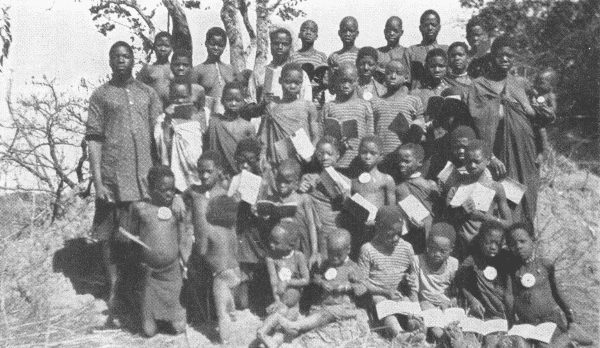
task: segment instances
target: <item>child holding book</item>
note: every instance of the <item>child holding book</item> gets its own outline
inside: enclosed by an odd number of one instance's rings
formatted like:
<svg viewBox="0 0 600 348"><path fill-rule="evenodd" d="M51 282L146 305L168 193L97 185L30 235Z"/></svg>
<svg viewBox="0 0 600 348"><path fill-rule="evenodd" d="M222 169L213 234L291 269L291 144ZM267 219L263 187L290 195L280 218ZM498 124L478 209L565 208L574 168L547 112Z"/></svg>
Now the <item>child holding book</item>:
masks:
<svg viewBox="0 0 600 348"><path fill-rule="evenodd" d="M449 191L446 200L449 218L458 228L458 236L457 245L454 254L459 260L463 260L468 256L469 246L473 238L478 234L482 222L489 221L498 221L505 229L511 224L511 215L503 186L491 178L488 174L487 168L490 156L489 148L483 141L476 139L469 142L465 152L466 169L468 174L462 177ZM468 185L476 184L478 197L471 195L462 202L458 202L453 207L452 202L459 189L463 189ZM490 202L488 207L475 205L475 200ZM493 195L491 203L484 195ZM494 215L497 210L500 217Z"/></svg>
<svg viewBox="0 0 600 348"><path fill-rule="evenodd" d="M342 131L342 138L337 140L343 142L344 150L335 168L348 176L348 169L352 161L358 154L358 148L360 139L367 135L373 134L373 115L370 103L358 97L356 93L358 74L356 66L352 64L345 63L340 66L338 73L336 96L334 101L325 103L321 113L325 123L325 134L335 136L334 134L328 134L328 129L327 125L328 119L333 119L337 121L341 124L348 121L356 120L356 128L349 134L343 134L344 127L340 127Z"/></svg>
<svg viewBox="0 0 600 348"><path fill-rule="evenodd" d="M285 337L282 332L273 332L278 326L280 316L292 321L297 320L300 314L299 305L302 288L308 285L310 281L306 258L301 251L295 250L297 238L297 234L292 230L293 226L284 222L274 227L270 234L270 251L266 258L266 262L274 301L267 309L268 316L261 327L257 332L257 337L268 347L279 347L283 342Z"/></svg>
<svg viewBox="0 0 600 348"><path fill-rule="evenodd" d="M358 263L363 275L367 279L366 284L368 293L372 296L374 305L385 300L417 302L417 288L413 284L406 286L405 278L411 274L414 255L412 246L401 238L403 223L401 211L397 206L384 206L379 209L375 221L375 228L376 234L373 240L364 244L361 248ZM412 335L406 331L415 331L419 326L415 319L410 319L404 316L400 317L401 321L393 314L382 319L389 333L403 342Z"/></svg>
<svg viewBox="0 0 600 348"><path fill-rule="evenodd" d="M425 72L422 78L413 90L411 90L410 95L419 97L425 109L425 122L435 119L439 112L439 103L434 103L432 97L441 96L442 92L449 87L448 83L444 79L446 75L448 62L446 51L439 48L434 48L427 53L425 63Z"/></svg>
<svg viewBox="0 0 600 348"><path fill-rule="evenodd" d="M420 254L425 251L425 242L430 231L433 218L439 213L440 201L440 194L438 186L434 181L425 179L419 171L423 163L424 155L424 151L421 145L410 143L400 145L398 152L398 165L400 176L400 180L395 190L397 202L401 202L411 196L417 199L420 204L426 209L429 215L422 220L418 221L414 218L410 218L410 212L404 212L408 218L407 229L408 233L402 237L411 244L415 253Z"/></svg>
<svg viewBox="0 0 600 348"><path fill-rule="evenodd" d="M457 88L461 91L461 95L463 98L467 95L469 87L472 83L472 78L468 75L467 68L469 64L468 57L468 46L463 42L454 42L449 47L447 52L448 60L448 69L445 80L449 85Z"/></svg>

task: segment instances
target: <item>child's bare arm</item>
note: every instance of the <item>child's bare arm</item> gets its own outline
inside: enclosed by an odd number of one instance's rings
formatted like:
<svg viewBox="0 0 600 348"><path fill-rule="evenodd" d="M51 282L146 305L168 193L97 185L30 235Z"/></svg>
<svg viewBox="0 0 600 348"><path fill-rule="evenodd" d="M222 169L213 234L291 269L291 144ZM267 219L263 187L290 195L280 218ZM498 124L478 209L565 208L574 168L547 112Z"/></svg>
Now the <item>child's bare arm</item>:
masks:
<svg viewBox="0 0 600 348"><path fill-rule="evenodd" d="M280 297L277 290L278 288L278 283L279 281L274 261L271 257L266 257L266 261L272 292L275 302L280 302Z"/></svg>
<svg viewBox="0 0 600 348"><path fill-rule="evenodd" d="M307 261L303 253L298 252L297 258L298 266L300 272L301 278L299 279L290 279L287 284L292 287L304 287L308 285L310 281L310 276L307 264Z"/></svg>
<svg viewBox="0 0 600 348"><path fill-rule="evenodd" d="M395 183L392 177L391 176L386 174L385 177L386 202L387 205L394 205L397 203L396 196L396 190Z"/></svg>
<svg viewBox="0 0 600 348"><path fill-rule="evenodd" d="M309 135L314 146L321 137L322 130L321 132L321 127L318 121L318 113L315 105L311 102L308 106L308 111L307 109L308 115L309 127L310 127L309 131Z"/></svg>
<svg viewBox="0 0 600 348"><path fill-rule="evenodd" d="M308 195L303 194L300 195L301 199L301 209L303 209L305 214L308 226L309 241L311 250L311 255L309 259L309 264L312 266L315 262L320 263L320 255L318 251L317 230L315 219L314 211L312 201Z"/></svg>
<svg viewBox="0 0 600 348"><path fill-rule="evenodd" d="M374 134L374 118L373 111L371 103L366 104L368 105L367 110L365 115L366 123L366 135L370 135Z"/></svg>
<svg viewBox="0 0 600 348"><path fill-rule="evenodd" d="M571 324L573 321L573 314L571 308L566 303L563 296L561 295L556 283L555 268L553 264L550 264L546 266L548 272L549 278L549 282L551 289L552 295L554 299L561 309L565 314L568 324Z"/></svg>
<svg viewBox="0 0 600 348"><path fill-rule="evenodd" d="M502 185L498 183L494 184L496 192L495 198L501 219L498 220L503 226L504 228L508 228L512 222L511 216L512 216L510 209L508 205L506 196L505 191Z"/></svg>
<svg viewBox="0 0 600 348"><path fill-rule="evenodd" d="M179 237L179 249L180 255L185 265L188 261L191 254L194 240L193 229L191 231L187 228L189 225L186 221L189 221L189 214L182 219L178 220L177 226Z"/></svg>
<svg viewBox="0 0 600 348"><path fill-rule="evenodd" d="M194 192L191 193L192 199L192 221L194 229L194 233L196 241L198 244L201 255L205 255L207 251L208 247L208 233L209 225L206 220L207 200L201 195Z"/></svg>

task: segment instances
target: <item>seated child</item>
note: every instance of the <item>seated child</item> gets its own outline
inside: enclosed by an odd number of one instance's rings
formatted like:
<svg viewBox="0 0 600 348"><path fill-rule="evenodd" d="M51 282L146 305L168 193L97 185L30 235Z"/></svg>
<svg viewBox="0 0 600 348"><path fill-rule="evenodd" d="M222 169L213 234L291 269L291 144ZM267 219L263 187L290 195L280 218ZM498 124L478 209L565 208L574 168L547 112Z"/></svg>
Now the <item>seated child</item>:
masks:
<svg viewBox="0 0 600 348"><path fill-rule="evenodd" d="M488 174L487 168L490 156L489 149L483 141L476 139L469 142L465 155L466 167L468 174L461 178L449 191L446 199L447 211L448 216L458 228L458 237L457 244L454 254L459 260L463 260L468 256L469 248L472 239L479 233L479 229L482 223L486 221L499 221L505 229L511 224L511 216L503 186L499 183L493 180ZM459 187L468 184L478 183L495 192L492 202L486 212L475 209L474 199L470 196L462 206L454 208L450 206L452 200ZM499 214L499 218L494 215L497 210Z"/></svg>
<svg viewBox="0 0 600 348"><path fill-rule="evenodd" d="M362 138L359 148L359 154L357 165L359 170L352 182L351 194L358 193L368 201L378 208L388 205L394 205L396 201L395 188L395 184L393 178L389 175L381 173L377 167L381 159L381 153L382 143L379 137L373 135L369 135ZM349 216L347 222L350 230L353 235L353 241L351 256L353 259L357 259L361 246L372 239L374 235L372 227L373 222L366 221L366 225L363 221L358 222Z"/></svg>
<svg viewBox="0 0 600 348"><path fill-rule="evenodd" d="M411 244L415 253L420 254L425 251L425 242L430 231L433 219L438 213L440 202L440 194L438 186L434 181L423 178L419 170L422 165L424 156L424 150L420 145L409 143L400 145L398 151L398 164L400 175L400 181L395 190L398 203L411 195L415 197L429 211L429 216L421 221L415 221L412 219L408 219L407 234L402 237Z"/></svg>
<svg viewBox="0 0 600 348"><path fill-rule="evenodd" d="M336 183L335 188L335 194L329 191L323 182L320 173L308 173L303 175L299 189L300 193L308 193L312 201L316 219L318 247L321 255L321 259L327 259L327 235L341 226L340 215L343 205L344 199L350 194L350 180L342 174L338 173L342 182ZM316 146L315 156L319 166L320 172L324 172L326 168L335 166L339 158L339 144L336 139L329 136L324 136L319 141Z"/></svg>
<svg viewBox="0 0 600 348"><path fill-rule="evenodd" d="M560 294L557 286L555 266L549 260L537 256L535 252L535 236L533 230L523 223L516 223L507 230L507 240L508 246L514 257L513 268L510 273L511 288L514 300L510 322L517 324L529 324L536 325L548 322L556 323L557 327L549 345L533 340L529 343L536 347L572 347L572 341L584 345L590 345L594 342L573 323L573 312L564 300L564 296Z"/></svg>
<svg viewBox="0 0 600 348"><path fill-rule="evenodd" d="M449 46L447 54L448 58L448 70L445 78L444 79L448 85L458 88L461 92L462 98L466 97L469 87L472 82L471 78L468 74L467 70L468 64L468 46L463 42L454 42Z"/></svg>
<svg viewBox="0 0 600 348"><path fill-rule="evenodd" d="M417 301L417 288L412 284L408 284L408 290L404 280L410 273L414 255L412 246L401 238L403 222L401 210L396 206L385 206L378 209L375 225L376 234L373 240L365 244L361 248L358 263L363 275L367 279L366 284L368 293L372 295L374 305L384 300L403 301ZM412 335L404 330L413 331L419 327L418 322L405 316L401 316L402 325L395 314L382 319L390 335L402 341Z"/></svg>
<svg viewBox="0 0 600 348"><path fill-rule="evenodd" d="M387 93L380 98L371 100L373 110L374 122L374 131L378 136L382 138L383 144L382 152L384 156L394 151L403 141L411 125L416 125L424 129L425 125L423 117L423 105L420 99L414 96L408 95L408 91L404 84L407 78L408 72L407 68L399 61L393 60L386 66L385 77ZM394 129L390 129L390 124L398 124Z"/></svg>
<svg viewBox="0 0 600 348"><path fill-rule="evenodd" d="M419 83L415 89L411 90L410 95L419 97L425 110L424 120L427 122L434 119L438 112L439 103L430 102L432 97L441 95L443 91L449 87L448 83L443 79L446 75L447 65L448 59L445 51L439 48L434 48L427 53L425 64L425 74L423 79L419 81Z"/></svg>
<svg viewBox="0 0 600 348"><path fill-rule="evenodd" d="M225 111L222 115L218 114L213 115L209 121L208 131L205 133L204 144L205 148L219 152L225 161L224 166L225 174L231 176L238 173L234 155L238 144L241 139L255 137L255 130L253 125L248 121L240 117L240 113L245 104L244 97L244 89L242 85L236 82L227 82L223 88L221 103Z"/></svg>
<svg viewBox="0 0 600 348"><path fill-rule="evenodd" d="M277 328L280 316L292 321L297 320L299 316L299 305L302 288L308 285L310 281L306 258L301 251L294 250L297 239L295 231L291 230L293 226L283 223L273 228L270 235L270 250L266 260L274 301L267 309L268 316L261 327L257 332L257 337L268 347L279 347L283 342L285 337L282 332L276 332L271 336L272 331Z"/></svg>
<svg viewBox="0 0 600 348"><path fill-rule="evenodd" d="M348 231L341 229L337 229L327 236L328 259L322 265L314 275L313 282L323 290L316 304L312 306L308 316L292 321L282 316L279 317L279 323L284 333L293 337L301 333L322 327L333 322L355 318L358 312L355 303L355 297L363 295L366 291L363 278L360 269L349 257L351 238Z"/></svg>
<svg viewBox="0 0 600 348"><path fill-rule="evenodd" d="M294 231L298 232L298 241L297 250L302 251L309 260L309 265L313 265L316 262L320 262L318 247L316 227L312 201L309 195L297 192L300 180L301 170L299 163L293 159L289 159L281 162L276 172L275 184L275 188L272 193L263 199L278 203L297 203L296 215L289 217L283 217L278 216L272 217L278 221L281 220L292 226Z"/></svg>
<svg viewBox="0 0 600 348"><path fill-rule="evenodd" d="M172 212L171 207L175 196L174 175L167 166L156 166L150 169L147 177L149 188L150 201L133 202L131 214L131 233L139 236L140 241L146 246L142 250L142 261L144 268L141 307L142 328L145 335L152 337L157 333L157 320L165 321L171 324L174 330L179 333L184 332L186 325L186 312L180 303L180 296L183 283L183 271L182 266L186 263L190 253L191 245L191 236L187 236L182 217Z"/></svg>
<svg viewBox="0 0 600 348"><path fill-rule="evenodd" d="M337 79L337 91L335 100L325 104L322 110L322 116L325 120L329 118L333 118L341 123L350 120L357 120L357 133L358 137L337 139L343 143L344 149L341 157L337 163L336 169L347 175L349 166L352 161L358 154L359 139L367 135L373 134L373 115L370 103L356 96L357 79L357 70L355 66L345 63L340 66Z"/></svg>
<svg viewBox="0 0 600 348"><path fill-rule="evenodd" d="M470 142L476 139L475 131L471 127L465 126L459 126L450 132L449 137L449 145L445 152L438 161L440 170L435 176L435 180L437 180L445 196L452 186L455 186L457 182L463 181L468 175L466 168L466 149ZM445 166L447 162L451 162L454 168L446 180L440 180L438 177L439 173ZM432 171L433 162L430 168L430 174ZM491 173L487 172L489 175L491 178Z"/></svg>
<svg viewBox="0 0 600 348"><path fill-rule="evenodd" d="M454 228L450 225L443 222L432 224L431 231L427 239L426 254L415 255L413 263L417 276L418 297L422 310L426 310L436 307L443 310L450 307L455 307L457 303L455 298L451 297L455 295L454 277L458 269L458 260L450 256L452 250L456 239L456 234ZM440 340L444 334L443 328L436 327L432 328L428 328L436 341Z"/></svg>
<svg viewBox="0 0 600 348"><path fill-rule="evenodd" d="M172 78L172 74L170 69L169 58L173 50L172 39L171 35L167 32L161 31L155 37L153 44L153 50L157 60L151 65L145 63L136 76L136 79L148 85L154 89L158 95L163 105L167 105L169 98L169 85Z"/></svg>
<svg viewBox="0 0 600 348"><path fill-rule="evenodd" d="M204 118L203 114L198 113L192 102L192 85L184 78L177 77L171 82L169 96L170 105L165 108L165 113L158 117L154 131L154 136L161 163L170 167L174 171L176 189L183 193L190 185L198 183L197 161L202 153L202 142L198 140L202 138Z"/></svg>
<svg viewBox="0 0 600 348"><path fill-rule="evenodd" d="M358 70L358 79L357 96L362 99L369 101L376 97L382 97L387 91L385 87L380 82L376 80L375 76L377 69L379 54L377 50L372 47L362 47L358 52L357 59L355 64ZM384 75L379 72L380 76Z"/></svg>
<svg viewBox="0 0 600 348"><path fill-rule="evenodd" d="M392 16L385 22L384 32L384 36L387 43L386 45L377 49L379 54L378 63L382 72L388 63L393 60L403 60L406 48L400 45L399 41L404 32L403 29L402 19L396 16Z"/></svg>

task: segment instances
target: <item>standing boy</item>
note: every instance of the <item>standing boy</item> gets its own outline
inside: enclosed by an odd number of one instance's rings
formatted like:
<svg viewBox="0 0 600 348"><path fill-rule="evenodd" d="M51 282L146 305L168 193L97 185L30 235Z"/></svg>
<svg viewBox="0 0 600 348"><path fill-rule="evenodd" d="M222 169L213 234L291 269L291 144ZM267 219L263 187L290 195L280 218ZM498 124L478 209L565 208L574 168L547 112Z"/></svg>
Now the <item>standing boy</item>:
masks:
<svg viewBox="0 0 600 348"><path fill-rule="evenodd" d="M386 22L384 30L384 36L387 42L387 45L377 49L379 53L379 57L378 61L381 71L383 71L388 63L392 60L401 60L403 59L406 48L400 45L399 41L404 32L402 20L396 16L391 16Z"/></svg>
<svg viewBox="0 0 600 348"><path fill-rule="evenodd" d="M162 103L166 105L168 101L169 93L169 84L172 77L169 62L169 57L173 51L171 35L167 32L159 32L155 37L153 47L156 57L156 61L151 65L145 64L136 76L137 79L153 88L157 93Z"/></svg>
<svg viewBox="0 0 600 348"><path fill-rule="evenodd" d="M318 36L318 26L313 20L308 20L302 23L298 36L302 43L301 49L291 54L290 61L302 65L307 63L311 64L315 68L327 65L327 57L325 53L318 51L314 48L314 44Z"/></svg>

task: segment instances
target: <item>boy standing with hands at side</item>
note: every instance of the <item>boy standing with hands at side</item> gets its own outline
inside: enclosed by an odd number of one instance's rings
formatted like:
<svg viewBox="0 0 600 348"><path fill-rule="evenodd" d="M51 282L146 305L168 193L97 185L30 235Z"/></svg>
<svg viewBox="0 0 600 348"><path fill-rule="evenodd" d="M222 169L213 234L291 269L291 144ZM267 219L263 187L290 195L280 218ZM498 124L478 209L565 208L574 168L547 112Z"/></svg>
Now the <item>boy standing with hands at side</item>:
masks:
<svg viewBox="0 0 600 348"><path fill-rule="evenodd" d="M308 20L302 23L298 37L302 43L302 48L290 55L290 62L297 63L301 65L308 63L312 65L315 69L318 67L327 65L327 56L325 53L318 51L314 48L314 44L318 36L318 24L311 20Z"/></svg>
<svg viewBox="0 0 600 348"><path fill-rule="evenodd" d="M379 53L379 57L378 61L380 69L383 71L388 63L393 60L402 60L405 52L406 48L400 45L399 41L403 34L404 33L402 20L396 16L392 16L385 22L384 35L386 42L387 40L387 45L376 49Z"/></svg>

